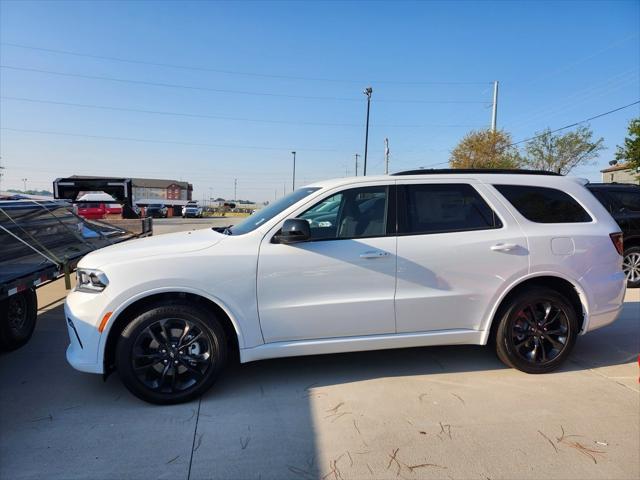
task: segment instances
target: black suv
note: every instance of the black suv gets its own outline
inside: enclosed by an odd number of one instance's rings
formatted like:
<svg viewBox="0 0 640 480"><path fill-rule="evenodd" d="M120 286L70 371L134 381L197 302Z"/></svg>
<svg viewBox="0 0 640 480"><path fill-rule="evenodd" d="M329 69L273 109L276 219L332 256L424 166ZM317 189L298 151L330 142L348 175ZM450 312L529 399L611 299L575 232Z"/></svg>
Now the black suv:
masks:
<svg viewBox="0 0 640 480"><path fill-rule="evenodd" d="M640 287L640 185L608 183L595 183L585 185L609 211L620 227L623 233L624 249L623 269L626 275L628 287Z"/></svg>

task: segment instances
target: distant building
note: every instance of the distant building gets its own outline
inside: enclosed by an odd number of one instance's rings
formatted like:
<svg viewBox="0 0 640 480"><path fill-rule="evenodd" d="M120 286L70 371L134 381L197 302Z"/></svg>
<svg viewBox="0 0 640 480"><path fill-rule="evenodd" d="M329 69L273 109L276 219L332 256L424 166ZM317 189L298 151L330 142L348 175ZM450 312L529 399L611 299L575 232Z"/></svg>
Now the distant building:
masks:
<svg viewBox="0 0 640 480"><path fill-rule="evenodd" d="M637 178L640 176L640 172L632 170L628 165L623 163L624 164L615 164L605 169L601 170L602 176L602 181L605 183L627 183L640 184L640 180Z"/></svg>
<svg viewBox="0 0 640 480"><path fill-rule="evenodd" d="M192 199L193 186L187 182L173 180L132 178L133 186L133 202L137 204L142 203L158 203L159 200L168 205L182 205Z"/></svg>

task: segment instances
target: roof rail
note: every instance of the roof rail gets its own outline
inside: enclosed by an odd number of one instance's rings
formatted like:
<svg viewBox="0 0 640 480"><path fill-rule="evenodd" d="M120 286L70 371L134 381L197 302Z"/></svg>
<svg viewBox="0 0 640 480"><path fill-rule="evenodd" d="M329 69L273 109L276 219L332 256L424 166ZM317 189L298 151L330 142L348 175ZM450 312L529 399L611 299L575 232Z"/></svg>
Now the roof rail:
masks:
<svg viewBox="0 0 640 480"><path fill-rule="evenodd" d="M562 176L562 175L554 172L541 170L511 169L415 169L413 170L402 171L391 174L392 176L407 175L419 175L442 174L511 174L534 175L539 175Z"/></svg>

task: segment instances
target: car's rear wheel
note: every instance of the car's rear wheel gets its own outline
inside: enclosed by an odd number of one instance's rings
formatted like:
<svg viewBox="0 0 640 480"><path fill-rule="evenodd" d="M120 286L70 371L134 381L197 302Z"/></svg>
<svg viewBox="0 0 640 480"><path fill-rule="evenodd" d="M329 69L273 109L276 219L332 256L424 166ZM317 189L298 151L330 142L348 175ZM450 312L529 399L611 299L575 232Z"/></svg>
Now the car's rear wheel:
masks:
<svg viewBox="0 0 640 480"><path fill-rule="evenodd" d="M0 302L0 349L5 350L14 350L26 344L32 336L36 325L37 315L37 298L35 289L31 288L19 293L13 295Z"/></svg>
<svg viewBox="0 0 640 480"><path fill-rule="evenodd" d="M623 268L627 281L627 288L636 288L640 287L640 246L634 246L629 248L625 249L623 257Z"/></svg>
<svg viewBox="0 0 640 480"><path fill-rule="evenodd" d="M116 350L116 368L124 384L133 394L146 401L158 404L170 404L184 402L197 397L205 392L212 386L226 362L227 354L227 344L224 329L211 312L186 304L173 304L155 307L139 315L130 322L121 333Z"/></svg>
<svg viewBox="0 0 640 480"><path fill-rule="evenodd" d="M501 311L498 318L498 324L495 335L496 352L501 361L507 365L528 373L545 373L556 369L565 361L574 346L579 327L577 313L569 301L555 290L544 288L533 288L511 298Z"/></svg>

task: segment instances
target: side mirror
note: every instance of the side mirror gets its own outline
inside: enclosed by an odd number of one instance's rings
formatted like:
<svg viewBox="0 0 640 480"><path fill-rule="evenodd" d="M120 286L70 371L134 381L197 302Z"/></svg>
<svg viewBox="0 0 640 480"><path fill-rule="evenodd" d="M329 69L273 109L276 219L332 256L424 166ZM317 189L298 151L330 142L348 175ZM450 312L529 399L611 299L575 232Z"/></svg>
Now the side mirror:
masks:
<svg viewBox="0 0 640 480"><path fill-rule="evenodd" d="M276 238L281 243L286 244L290 244L308 241L311 237L310 227L307 220L295 218L297 219L286 219L280 233Z"/></svg>

